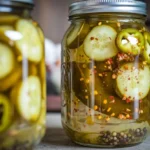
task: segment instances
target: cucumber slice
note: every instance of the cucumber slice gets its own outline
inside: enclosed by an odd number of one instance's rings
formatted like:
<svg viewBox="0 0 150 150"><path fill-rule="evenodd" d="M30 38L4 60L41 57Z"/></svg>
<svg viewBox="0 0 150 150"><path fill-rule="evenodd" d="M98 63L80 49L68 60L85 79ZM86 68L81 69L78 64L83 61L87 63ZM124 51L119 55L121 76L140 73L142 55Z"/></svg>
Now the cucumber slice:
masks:
<svg viewBox="0 0 150 150"><path fill-rule="evenodd" d="M131 101L136 100L140 100L146 97L149 91L150 87L149 85L150 81L150 71L149 66L145 65L144 68L140 68L140 67L133 63L126 63L128 64L123 64L120 69L121 74L118 75L116 81L116 92L119 93L117 92L121 93L117 95L119 95L129 97Z"/></svg>
<svg viewBox="0 0 150 150"><path fill-rule="evenodd" d="M0 132L2 132L6 130L9 126L11 124L12 118L12 107L10 103L8 98L2 94L0 94Z"/></svg>
<svg viewBox="0 0 150 150"><path fill-rule="evenodd" d="M7 76L1 80L0 81L0 91L5 91L12 87L13 86L17 83L18 80L19 82L19 78L20 79L22 74L22 70L21 66L19 66L13 70L12 73Z"/></svg>
<svg viewBox="0 0 150 150"><path fill-rule="evenodd" d="M127 110L130 110L129 114L131 118L143 120L144 118L148 116L149 112L149 107L146 107L149 101L148 98L143 99L143 103L139 103L139 101L135 101L130 103L127 103L127 101L122 99L124 95L119 95L120 97L117 96L115 92L114 85L112 84L116 84L116 80L112 79L111 77L111 73L109 72L104 72L107 73L102 77L101 77L97 74L91 74L92 71L87 67L88 68L83 68L83 63L80 64L74 63L71 64L73 72L70 78L68 76L68 84L71 78L72 82L73 80L73 84L69 87L71 88L72 86L75 95L78 99L88 107L93 109L96 104L98 110L101 112L111 116L113 113L115 118L117 118ZM136 111L135 113L135 108L133 107L135 104L139 104L140 110L143 110L143 114L138 116L133 115L138 113ZM85 65L90 66L90 63ZM148 78L147 83L149 86L148 80L149 80ZM123 82L119 83L122 84L122 83Z"/></svg>
<svg viewBox="0 0 150 150"><path fill-rule="evenodd" d="M144 51L144 38L142 34L136 29L128 28L129 29L125 29L120 32L117 37L116 41L118 48L122 51L126 53L130 53L134 55L136 55L140 54L143 49Z"/></svg>
<svg viewBox="0 0 150 150"><path fill-rule="evenodd" d="M18 84L18 85L12 92L12 97L18 111L18 112L21 116L22 117L28 121L33 122L37 121L37 120L39 117L41 109L41 84L39 78L36 76L29 76L26 80Z"/></svg>
<svg viewBox="0 0 150 150"><path fill-rule="evenodd" d="M8 75L9 74L10 74L14 67L15 61L14 55L11 48L5 44L1 43L0 44L0 79L1 79Z"/></svg>
<svg viewBox="0 0 150 150"><path fill-rule="evenodd" d="M36 63L40 62L43 56L43 48L41 40L37 30L33 24L29 21L24 19L20 19L16 24L16 30L20 32L22 35L23 36L20 40L16 41L16 46L21 54L25 57L29 59L29 61L35 62Z"/></svg>
<svg viewBox="0 0 150 150"><path fill-rule="evenodd" d="M150 64L150 34L148 32L144 32L145 44L145 50L143 52L143 56L147 63Z"/></svg>
<svg viewBox="0 0 150 150"><path fill-rule="evenodd" d="M115 46L115 41L117 34L117 32L111 27L107 25L103 25L93 28L92 30L87 36L84 41L84 48L85 54L90 58L99 61L103 61L110 58L115 56L116 55L118 51L116 45Z"/></svg>
<svg viewBox="0 0 150 150"><path fill-rule="evenodd" d="M15 15L6 15L2 14L4 15L0 16L0 24L12 24L19 19L19 16Z"/></svg>
<svg viewBox="0 0 150 150"><path fill-rule="evenodd" d="M90 29L89 23L88 25L86 22L81 22L83 23L78 23L74 24L74 25L70 33L67 38L67 44L69 48L73 49L77 48L82 44Z"/></svg>

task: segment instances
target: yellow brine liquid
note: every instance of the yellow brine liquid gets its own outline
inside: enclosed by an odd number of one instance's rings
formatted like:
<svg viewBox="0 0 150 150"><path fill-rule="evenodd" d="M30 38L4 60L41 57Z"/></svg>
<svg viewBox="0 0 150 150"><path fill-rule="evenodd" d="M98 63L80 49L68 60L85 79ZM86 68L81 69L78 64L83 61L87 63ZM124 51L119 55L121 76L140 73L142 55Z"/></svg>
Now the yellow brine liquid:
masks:
<svg viewBox="0 0 150 150"><path fill-rule="evenodd" d="M63 42L62 67L62 122L65 130L71 139L75 142L83 145L107 147L124 146L137 144L142 142L147 137L149 128L150 100L150 33L138 19L128 21L125 19L119 18L107 20L101 15L100 18L90 19L79 19L72 23L72 24L64 38Z"/></svg>

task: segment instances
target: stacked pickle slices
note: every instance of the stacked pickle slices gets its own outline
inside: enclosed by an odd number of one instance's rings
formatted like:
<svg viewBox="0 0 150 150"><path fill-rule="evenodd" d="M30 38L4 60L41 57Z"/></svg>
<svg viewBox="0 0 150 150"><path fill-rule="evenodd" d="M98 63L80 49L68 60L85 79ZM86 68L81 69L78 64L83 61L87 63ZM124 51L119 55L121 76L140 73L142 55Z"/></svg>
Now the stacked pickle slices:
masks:
<svg viewBox="0 0 150 150"><path fill-rule="evenodd" d="M46 102L43 102L45 97L44 92L45 88L44 87L44 69L43 71L44 66L43 61L44 63L44 49L43 51L44 38L43 34L41 30L36 23L31 20L28 20L15 15L5 15L0 17L0 133L5 131L14 124L20 125L20 123L32 124L40 122L40 125L43 121L42 120L45 109L41 106ZM41 119L40 114L43 114Z"/></svg>
<svg viewBox="0 0 150 150"><path fill-rule="evenodd" d="M111 132L115 131L119 132L123 131L128 133L130 129L135 130L139 128L142 130L149 127L148 122L149 108L150 74L150 70L149 66L150 62L150 33L139 23L135 23L133 28L131 24L104 21L102 22L92 24L87 22L81 22L73 25L69 34L67 34L67 40L66 45L70 52L70 58L72 71L71 77L65 77L73 80L72 91L74 91L74 99L78 99L76 102L72 101L72 106L77 105L74 110L73 116L71 118L75 120L74 126L75 130L78 130L84 133L95 133L103 130ZM116 129L117 125L111 126L112 128L106 126L112 124L120 124ZM129 143L130 144L140 142L141 138L136 141ZM91 113L86 112L82 117L83 110L87 110ZM102 129L98 129L100 128L99 124L105 124ZM113 144L104 141L104 144ZM93 139L91 135L88 141ZM80 110L80 108L88 107L85 109ZM82 105L79 109L79 106L82 102ZM78 120L76 116L80 116ZM93 142L97 144L99 141ZM72 114L72 111L67 113ZM97 133L96 137L100 135ZM119 143L114 145L121 144Z"/></svg>

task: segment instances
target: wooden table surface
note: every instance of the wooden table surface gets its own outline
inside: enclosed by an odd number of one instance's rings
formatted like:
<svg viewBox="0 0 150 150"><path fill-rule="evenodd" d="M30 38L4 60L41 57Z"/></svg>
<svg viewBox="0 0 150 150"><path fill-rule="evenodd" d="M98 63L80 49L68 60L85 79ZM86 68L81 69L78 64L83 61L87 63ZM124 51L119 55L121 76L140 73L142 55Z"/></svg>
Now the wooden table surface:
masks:
<svg viewBox="0 0 150 150"><path fill-rule="evenodd" d="M42 142L36 148L35 146L35 150L94 150L98 149L103 150L112 150L112 149L94 148L90 148L84 147L77 145L72 142L71 141L67 136L63 130L61 123L61 118L60 113L48 113L47 116L47 129L46 134ZM119 148L116 150L150 150L150 136L145 142L139 145L133 147L123 148Z"/></svg>

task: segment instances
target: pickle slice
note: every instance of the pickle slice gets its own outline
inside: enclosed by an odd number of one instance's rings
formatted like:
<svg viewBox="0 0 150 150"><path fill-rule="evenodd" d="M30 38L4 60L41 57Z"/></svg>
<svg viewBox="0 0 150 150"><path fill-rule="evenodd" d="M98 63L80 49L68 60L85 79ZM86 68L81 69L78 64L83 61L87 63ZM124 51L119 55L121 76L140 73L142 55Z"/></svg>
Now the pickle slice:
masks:
<svg viewBox="0 0 150 150"><path fill-rule="evenodd" d="M7 76L1 80L0 81L0 91L4 91L7 90L16 84L19 79L21 78L22 72L22 68L19 66L13 70L12 73Z"/></svg>
<svg viewBox="0 0 150 150"><path fill-rule="evenodd" d="M0 24L12 24L19 19L19 16L15 15L6 15L2 14L4 15L0 16Z"/></svg>
<svg viewBox="0 0 150 150"><path fill-rule="evenodd" d="M11 124L12 118L12 108L10 107L12 107L9 102L9 99L5 96L1 94L0 95L0 132L2 132L6 130L9 126Z"/></svg>
<svg viewBox="0 0 150 150"><path fill-rule="evenodd" d="M0 79L1 79L8 75L13 70L15 62L14 59L15 61L14 55L11 48L6 45L2 43L0 43Z"/></svg>
<svg viewBox="0 0 150 150"><path fill-rule="evenodd" d="M139 105L140 108L143 109L144 115L146 116L148 111L146 106L148 102L148 100L143 100L143 105L142 103L140 104L138 100L136 101L132 101L128 102L127 100L123 100L123 97L119 98L113 90L113 83L110 84L109 81L113 80L115 79L111 79L111 74L110 74L106 72L105 73L103 77L100 77L87 67L88 68L82 68L83 64L71 63L73 72L71 78L73 82L72 86L75 94L77 98L83 102L84 104L90 108L94 109L95 106L101 112L111 116L112 115L117 118L126 111L126 110L130 110L129 114L130 118L138 119L142 119L144 117L140 115L136 111L133 105ZM120 81L120 85L121 87L124 82L128 82L126 81ZM145 86L146 90L142 92L147 92L147 84L150 82L147 82L146 87ZM148 69L146 66L145 70L140 70L144 72ZM144 84L143 83L142 88L144 88ZM91 64L87 64L88 67ZM146 79L141 79L142 81ZM111 84L108 86L106 85ZM134 94L134 91L130 91L133 92ZM114 82L116 81L111 81Z"/></svg>
<svg viewBox="0 0 150 150"><path fill-rule="evenodd" d="M82 44L90 29L89 23L88 25L86 22L82 22L82 23L75 24L72 30L68 36L67 39L67 44L69 48L73 49L77 48Z"/></svg>
<svg viewBox="0 0 150 150"><path fill-rule="evenodd" d="M24 19L19 20L16 24L16 30L20 32L21 33L23 37L20 40L16 41L16 45L19 51L23 56L28 58L30 62L31 61L36 63L40 62L43 56L43 48L41 40L39 34L37 30L32 23L33 22L28 21Z"/></svg>
<svg viewBox="0 0 150 150"><path fill-rule="evenodd" d="M12 92L12 98L15 104L19 114L25 119L28 121L33 122L37 121L37 120L39 117L41 109L41 84L39 78L36 76L30 76L22 82L18 84Z"/></svg>
<svg viewBox="0 0 150 150"><path fill-rule="evenodd" d="M106 25L100 25L102 26L97 26L92 29L92 30L87 36L84 41L84 50L86 55L91 59L93 59L97 61L103 61L110 58L114 57L117 53L118 52L117 48L115 44L115 41L117 34L116 30L110 26Z"/></svg>
<svg viewBox="0 0 150 150"><path fill-rule="evenodd" d="M129 63L122 65L120 68L121 74L118 75L116 81L116 90L118 95L120 96L121 93L121 97L125 96L131 100L132 101L136 100L140 100L144 98L148 95L150 87L149 85L150 81L150 70L148 65L144 66L144 68L140 68L140 66L137 67L137 65L133 63Z"/></svg>

